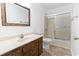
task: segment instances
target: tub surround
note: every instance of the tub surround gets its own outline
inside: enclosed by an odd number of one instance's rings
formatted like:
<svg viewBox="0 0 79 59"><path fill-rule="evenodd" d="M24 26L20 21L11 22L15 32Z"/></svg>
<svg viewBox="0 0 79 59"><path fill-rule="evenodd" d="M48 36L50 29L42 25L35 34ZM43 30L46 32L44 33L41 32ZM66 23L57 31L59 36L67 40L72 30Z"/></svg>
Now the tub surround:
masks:
<svg viewBox="0 0 79 59"><path fill-rule="evenodd" d="M50 53L51 55L60 56L71 56L71 51L70 42L68 41L60 40L54 39L51 43L50 41L49 47Z"/></svg>
<svg viewBox="0 0 79 59"><path fill-rule="evenodd" d="M60 46L54 45L50 45L49 48L49 53L54 56L71 56L71 50Z"/></svg>
<svg viewBox="0 0 79 59"><path fill-rule="evenodd" d="M60 47L67 49L71 49L71 45L70 47L71 42L68 40L55 39L45 38L44 37L43 41L45 44L43 45L47 45L49 48L49 45L52 45Z"/></svg>
<svg viewBox="0 0 79 59"><path fill-rule="evenodd" d="M45 49L45 51L44 52L46 51L46 53L43 53L43 55L47 55L48 54L50 56L51 55L51 56L71 56L72 54L71 53L70 41L68 41L66 40L66 41L60 39L49 39L49 38L44 38L44 41L43 42L44 42L44 49L43 50ZM46 53L47 53L47 54Z"/></svg>
<svg viewBox="0 0 79 59"><path fill-rule="evenodd" d="M60 47L67 49L71 49L70 45L70 41L66 41L58 39L53 39L50 43L50 45L52 45Z"/></svg>
<svg viewBox="0 0 79 59"><path fill-rule="evenodd" d="M32 42L36 42L37 41L37 43L36 44L38 44L37 48L38 47L38 49L37 50L39 50L39 46L41 48L41 50L40 50L41 52L39 52L39 54L38 54L38 52L36 52L38 56L40 54L42 53L42 38L43 36L42 35L32 34L32 33L29 33L28 35L27 34L24 34L24 38L22 39L17 36L15 38L13 38L12 39L11 38L7 40L5 39L5 40L2 40L0 41L0 55L5 55L6 53L10 51L19 49L19 50L23 50L23 48L20 47L25 45L27 46L28 44L31 44ZM39 44L41 40L41 44ZM30 48L26 48L26 50ZM33 44L32 44L33 45ZM30 46L31 46L31 45ZM22 51L21 51L22 52ZM23 55L23 54L22 54Z"/></svg>

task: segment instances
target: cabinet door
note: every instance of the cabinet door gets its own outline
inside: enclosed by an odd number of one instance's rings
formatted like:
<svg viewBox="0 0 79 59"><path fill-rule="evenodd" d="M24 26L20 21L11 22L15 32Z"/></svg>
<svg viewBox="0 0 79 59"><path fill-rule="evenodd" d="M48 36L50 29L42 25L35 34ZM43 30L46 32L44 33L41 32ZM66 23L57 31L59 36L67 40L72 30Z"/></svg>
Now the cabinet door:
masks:
<svg viewBox="0 0 79 59"><path fill-rule="evenodd" d="M22 48L19 48L15 49L4 54L3 56L22 56Z"/></svg>
<svg viewBox="0 0 79 59"><path fill-rule="evenodd" d="M26 56L37 56L38 54L38 40L35 40L31 42L25 45L24 44L23 51L23 55Z"/></svg>
<svg viewBox="0 0 79 59"><path fill-rule="evenodd" d="M31 55L31 51L32 45L31 47L32 43L29 43L23 46L23 55L26 56L30 56Z"/></svg>
<svg viewBox="0 0 79 59"><path fill-rule="evenodd" d="M38 44L39 42L38 46L39 44L38 51L38 55L42 55L40 54L43 53L43 37L42 37L38 39Z"/></svg>
<svg viewBox="0 0 79 59"><path fill-rule="evenodd" d="M31 52L32 56L38 56L38 39L36 39L36 40L32 42L32 51Z"/></svg>

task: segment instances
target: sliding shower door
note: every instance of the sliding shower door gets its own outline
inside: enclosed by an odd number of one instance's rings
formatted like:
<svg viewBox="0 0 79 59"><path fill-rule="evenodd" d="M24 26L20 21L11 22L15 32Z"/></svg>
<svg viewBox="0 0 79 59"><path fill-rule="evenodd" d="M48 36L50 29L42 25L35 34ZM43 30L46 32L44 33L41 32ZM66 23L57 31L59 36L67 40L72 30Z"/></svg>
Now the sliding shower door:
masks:
<svg viewBox="0 0 79 59"><path fill-rule="evenodd" d="M71 18L71 14L69 13L62 13L64 14L59 14L54 16L50 16L50 17L45 16L45 21L44 32L44 36L47 38L57 39L68 40L70 39L70 30Z"/></svg>
<svg viewBox="0 0 79 59"><path fill-rule="evenodd" d="M64 13L62 14L56 15L55 20L55 37L56 39L60 39L69 40L70 38L70 26L71 18L70 13Z"/></svg>
<svg viewBox="0 0 79 59"><path fill-rule="evenodd" d="M55 27L54 20L56 18L52 17L51 18L46 16L45 15L45 19L44 32L44 36L47 38L54 38L54 31Z"/></svg>

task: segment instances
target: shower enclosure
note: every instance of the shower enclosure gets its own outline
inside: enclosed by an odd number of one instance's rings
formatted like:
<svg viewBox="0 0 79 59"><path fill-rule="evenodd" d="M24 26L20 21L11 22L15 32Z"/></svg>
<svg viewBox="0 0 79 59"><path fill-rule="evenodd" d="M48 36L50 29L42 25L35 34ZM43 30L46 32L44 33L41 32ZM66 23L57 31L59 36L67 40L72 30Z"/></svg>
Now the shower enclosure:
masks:
<svg viewBox="0 0 79 59"><path fill-rule="evenodd" d="M64 13L60 14L48 16L45 16L45 20L44 31L44 37L46 38L55 39L66 40L70 40L70 31L71 25L70 27L71 21L71 13Z"/></svg>
<svg viewBox="0 0 79 59"><path fill-rule="evenodd" d="M70 47L70 33L71 33L71 13L70 12L67 12L67 13L57 14L57 15L45 16L45 21L44 21L45 23L44 23L44 41L43 41L44 43L43 44L44 49L46 49L47 51L51 51L52 52L51 50L52 50L52 47L53 45L56 46L57 49L65 48L66 49L69 49L65 51L68 51L68 54L67 55L71 55L71 47ZM58 48L58 47L61 47L61 48ZM62 50L60 50L61 52ZM54 47L53 47L54 50ZM67 53L67 52L64 52ZM57 47L57 46L59 46ZM55 49L56 50L56 49ZM63 50L64 50L64 49ZM63 55L63 54L62 55Z"/></svg>

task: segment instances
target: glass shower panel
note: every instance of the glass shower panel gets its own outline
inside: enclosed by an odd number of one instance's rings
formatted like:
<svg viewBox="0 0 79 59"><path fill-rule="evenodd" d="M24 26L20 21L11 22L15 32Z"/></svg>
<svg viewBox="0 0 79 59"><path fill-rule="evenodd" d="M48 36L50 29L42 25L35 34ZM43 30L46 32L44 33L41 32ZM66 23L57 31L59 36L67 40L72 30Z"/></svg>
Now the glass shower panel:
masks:
<svg viewBox="0 0 79 59"><path fill-rule="evenodd" d="M69 40L70 38L70 19L71 21L70 17L70 13L65 13L57 15L56 14L55 21L55 37L56 39L60 39Z"/></svg>
<svg viewBox="0 0 79 59"><path fill-rule="evenodd" d="M49 38L55 39L54 38L54 31L55 27L54 20L56 18L52 17L46 17L45 15L45 19L44 28L44 37Z"/></svg>

